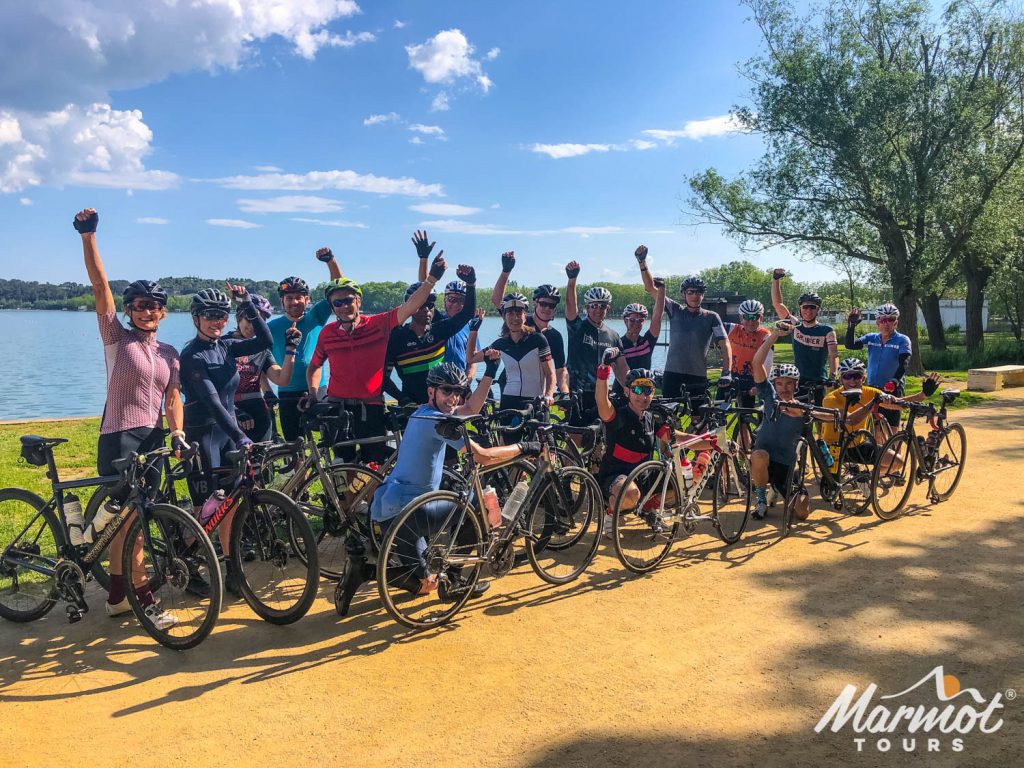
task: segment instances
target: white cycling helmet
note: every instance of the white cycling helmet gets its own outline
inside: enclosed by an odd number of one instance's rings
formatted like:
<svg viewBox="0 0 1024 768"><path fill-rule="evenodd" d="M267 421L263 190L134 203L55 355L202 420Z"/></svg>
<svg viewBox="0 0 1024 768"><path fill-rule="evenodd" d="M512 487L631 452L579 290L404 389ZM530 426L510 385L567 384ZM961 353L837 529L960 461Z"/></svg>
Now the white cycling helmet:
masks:
<svg viewBox="0 0 1024 768"><path fill-rule="evenodd" d="M761 302L754 299L747 299L739 305L738 310L740 314L749 315L764 315L764 307Z"/></svg>
<svg viewBox="0 0 1024 768"><path fill-rule="evenodd" d="M770 373L769 380L774 381L779 378L791 378L797 380L801 379L799 370L794 364L786 363L781 363L773 366Z"/></svg>
<svg viewBox="0 0 1024 768"><path fill-rule="evenodd" d="M876 308L876 317L893 317L898 318L900 315L900 311L898 307L892 303L887 302Z"/></svg>
<svg viewBox="0 0 1024 768"><path fill-rule="evenodd" d="M611 304L612 300L612 295L610 291L603 287L599 286L594 286L587 291L584 296L584 304L598 303Z"/></svg>
<svg viewBox="0 0 1024 768"><path fill-rule="evenodd" d="M859 359L851 357L843 359L839 364L838 369L838 373L841 375L845 373L856 372L864 373L867 370L865 364Z"/></svg>
<svg viewBox="0 0 1024 768"><path fill-rule="evenodd" d="M624 317L631 314L640 315L645 319L649 316L648 309L643 304L637 303L631 303L624 307L622 314Z"/></svg>

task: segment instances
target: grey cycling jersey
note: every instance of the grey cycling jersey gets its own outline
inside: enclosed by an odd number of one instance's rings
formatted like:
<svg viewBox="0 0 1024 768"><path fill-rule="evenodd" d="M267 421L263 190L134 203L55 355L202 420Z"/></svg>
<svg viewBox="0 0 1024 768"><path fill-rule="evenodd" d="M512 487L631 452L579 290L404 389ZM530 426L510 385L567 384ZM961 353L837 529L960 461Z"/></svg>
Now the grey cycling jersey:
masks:
<svg viewBox="0 0 1024 768"><path fill-rule="evenodd" d="M687 307L671 299L666 299L665 310L670 319L670 342L664 371L675 373L707 377L706 356L712 339L717 340L726 338L726 332L720 317L717 313L701 308L695 313Z"/></svg>

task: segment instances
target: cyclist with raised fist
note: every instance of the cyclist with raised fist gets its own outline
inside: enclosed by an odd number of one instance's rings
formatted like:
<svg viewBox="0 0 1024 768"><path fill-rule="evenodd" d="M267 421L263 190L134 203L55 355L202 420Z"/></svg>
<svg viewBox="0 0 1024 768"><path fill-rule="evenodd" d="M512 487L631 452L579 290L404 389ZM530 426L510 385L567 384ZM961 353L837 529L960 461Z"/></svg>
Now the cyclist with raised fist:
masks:
<svg viewBox="0 0 1024 768"><path fill-rule="evenodd" d="M867 333L855 338L856 328L861 318L860 309L853 309L849 314L844 346L850 350L867 349L867 384L899 397L904 395L906 365L912 354L911 338L895 330L901 313L893 303L884 303L876 309L877 332ZM892 427L899 427L900 411L895 409L880 409L881 414Z"/></svg>
<svg viewBox="0 0 1024 768"><path fill-rule="evenodd" d="M785 269L777 268L773 270L771 288L773 306L780 319L790 323L794 362L800 372L800 394L810 395L815 405L821 405L827 387L830 381L834 380L838 364L836 335L832 326L817 322L823 301L816 292L805 292L799 298L799 317L794 316L782 299L781 281L786 275Z"/></svg>

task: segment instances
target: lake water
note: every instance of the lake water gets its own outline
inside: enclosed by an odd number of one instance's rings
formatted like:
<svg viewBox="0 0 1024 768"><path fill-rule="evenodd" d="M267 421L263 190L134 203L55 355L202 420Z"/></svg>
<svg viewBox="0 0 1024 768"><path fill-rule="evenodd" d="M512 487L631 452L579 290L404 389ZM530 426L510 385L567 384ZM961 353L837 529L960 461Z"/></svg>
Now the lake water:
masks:
<svg viewBox="0 0 1024 768"><path fill-rule="evenodd" d="M6 371L0 377L0 420L88 416L97 416L102 413L106 388L102 349L95 313L89 312L26 310L0 310L0 359L6 362ZM172 313L161 323L158 338L180 350L196 333L189 314ZM497 337L501 324L498 317L486 317L480 333L481 344L489 343ZM654 367L663 368L665 347L655 349ZM625 332L620 319L608 322L619 333ZM565 320L558 318L554 324L565 335ZM668 337L663 328L662 340Z"/></svg>

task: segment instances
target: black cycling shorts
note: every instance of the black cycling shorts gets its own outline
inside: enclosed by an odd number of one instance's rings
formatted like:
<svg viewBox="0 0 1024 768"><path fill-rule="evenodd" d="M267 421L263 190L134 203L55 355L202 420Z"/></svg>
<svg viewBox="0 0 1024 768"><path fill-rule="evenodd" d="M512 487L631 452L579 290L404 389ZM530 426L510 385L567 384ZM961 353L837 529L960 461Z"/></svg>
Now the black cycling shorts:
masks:
<svg viewBox="0 0 1024 768"><path fill-rule="evenodd" d="M162 428L154 427L141 427L132 429L100 435L97 447L97 467L99 475L103 476L119 474L112 464L115 460L128 457L133 453L146 453L163 446L166 434ZM110 496L119 501L125 501L130 490L127 485L120 484L110 491ZM160 469L152 469L146 480L154 487L160 483Z"/></svg>

